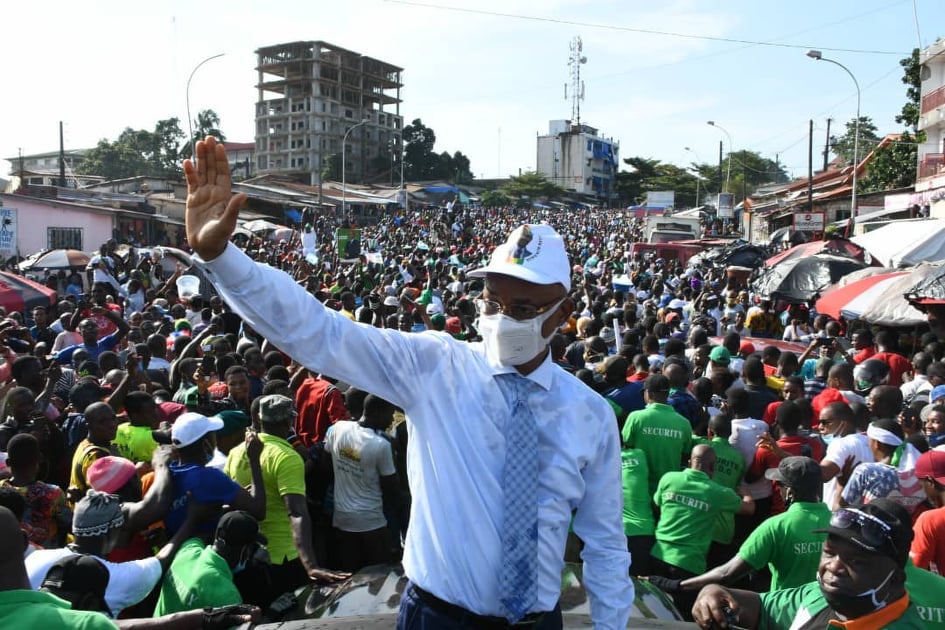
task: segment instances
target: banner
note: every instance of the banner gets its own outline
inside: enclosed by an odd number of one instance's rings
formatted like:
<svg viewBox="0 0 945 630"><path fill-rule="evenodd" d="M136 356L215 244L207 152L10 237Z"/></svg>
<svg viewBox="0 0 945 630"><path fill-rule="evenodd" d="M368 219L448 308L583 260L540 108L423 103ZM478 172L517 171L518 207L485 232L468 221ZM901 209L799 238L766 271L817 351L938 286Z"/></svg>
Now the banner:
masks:
<svg viewBox="0 0 945 630"><path fill-rule="evenodd" d="M361 254L361 229L355 229L337 228L336 233L336 242L338 259L347 262L357 261Z"/></svg>
<svg viewBox="0 0 945 630"><path fill-rule="evenodd" d="M13 208L0 207L0 252L8 256L16 254L17 246L17 240L16 236L17 226L17 210Z"/></svg>
<svg viewBox="0 0 945 630"><path fill-rule="evenodd" d="M825 228L825 212L793 212L794 226L795 232L823 232Z"/></svg>
<svg viewBox="0 0 945 630"><path fill-rule="evenodd" d="M717 217L722 218L734 218L734 193L718 193Z"/></svg>

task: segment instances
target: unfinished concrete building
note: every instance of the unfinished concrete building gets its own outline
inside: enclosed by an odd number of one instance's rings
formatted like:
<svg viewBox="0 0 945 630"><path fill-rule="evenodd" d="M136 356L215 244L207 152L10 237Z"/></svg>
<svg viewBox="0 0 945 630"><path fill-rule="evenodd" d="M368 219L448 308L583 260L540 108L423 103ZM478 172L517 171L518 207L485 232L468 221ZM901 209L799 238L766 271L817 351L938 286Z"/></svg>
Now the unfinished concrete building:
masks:
<svg viewBox="0 0 945 630"><path fill-rule="evenodd" d="M316 186L329 159L337 160L338 169L343 152L345 157L346 180L351 183L386 176L400 154L403 122L400 113L400 96L402 68L322 41L308 41L281 44L257 49L256 156L258 174L284 174ZM342 152L342 141L348 131L346 147Z"/></svg>

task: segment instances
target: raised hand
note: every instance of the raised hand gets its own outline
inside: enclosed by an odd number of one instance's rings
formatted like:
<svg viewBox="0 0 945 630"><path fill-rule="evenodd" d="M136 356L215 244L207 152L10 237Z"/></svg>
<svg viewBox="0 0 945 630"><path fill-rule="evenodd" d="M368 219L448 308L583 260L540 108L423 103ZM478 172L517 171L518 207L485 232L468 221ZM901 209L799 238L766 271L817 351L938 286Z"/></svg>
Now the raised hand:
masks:
<svg viewBox="0 0 945 630"><path fill-rule="evenodd" d="M247 198L245 194L232 195L230 171L225 149L211 135L196 144L196 167L190 159L185 160L183 166L188 189L186 205L186 231L189 244L204 260L211 260L222 253L235 228L239 208Z"/></svg>

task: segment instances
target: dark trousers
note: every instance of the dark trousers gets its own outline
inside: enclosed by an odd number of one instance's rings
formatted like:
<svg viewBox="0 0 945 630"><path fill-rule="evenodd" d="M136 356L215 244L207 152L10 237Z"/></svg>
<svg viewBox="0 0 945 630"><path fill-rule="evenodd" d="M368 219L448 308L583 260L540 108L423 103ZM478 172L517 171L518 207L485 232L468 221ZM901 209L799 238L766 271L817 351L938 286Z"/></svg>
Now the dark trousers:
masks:
<svg viewBox="0 0 945 630"><path fill-rule="evenodd" d="M514 628L524 630L562 630L563 622L559 604L553 611L541 615L539 619L531 623L509 624L501 618L483 617L442 601L431 601L429 594L421 595L412 582L408 582L401 598L400 607L396 626L397 630L456 630L460 629L479 630L487 630L507 628Z"/></svg>
<svg viewBox="0 0 945 630"><path fill-rule="evenodd" d="M338 566L342 571L355 572L367 566L392 562L390 531L386 525L378 529L364 532L348 532L335 528L333 533L337 551Z"/></svg>
<svg viewBox="0 0 945 630"><path fill-rule="evenodd" d="M628 546L628 550L631 556L631 562L629 573L632 576L648 576L651 572L651 550L655 542L655 537L652 535L644 536L627 536Z"/></svg>
<svg viewBox="0 0 945 630"><path fill-rule="evenodd" d="M654 574L673 579L678 579L683 580L695 576L696 574L676 566L667 563L657 558L652 558L651 562ZM699 591L680 591L671 595L675 605L686 621L693 621L692 609Z"/></svg>

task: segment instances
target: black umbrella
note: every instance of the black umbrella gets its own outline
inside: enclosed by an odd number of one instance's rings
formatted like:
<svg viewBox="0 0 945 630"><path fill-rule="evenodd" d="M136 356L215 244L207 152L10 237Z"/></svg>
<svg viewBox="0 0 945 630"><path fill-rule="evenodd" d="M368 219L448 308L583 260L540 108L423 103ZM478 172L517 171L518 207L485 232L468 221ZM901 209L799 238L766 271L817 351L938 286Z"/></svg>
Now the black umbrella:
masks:
<svg viewBox="0 0 945 630"><path fill-rule="evenodd" d="M847 274L867 266L864 262L848 256L821 253L806 257L788 259L771 267L763 267L756 270L751 279L751 288L762 297L794 303L803 303L815 299L821 292Z"/></svg>

